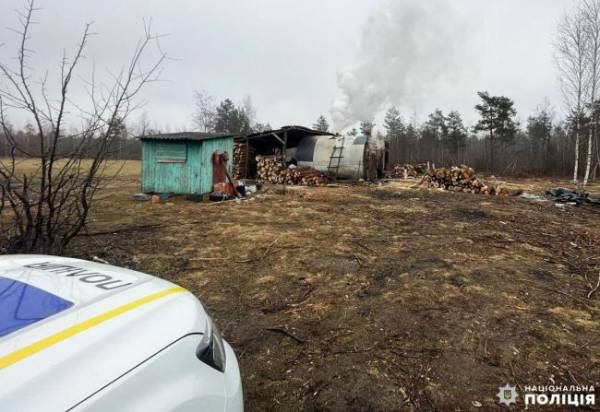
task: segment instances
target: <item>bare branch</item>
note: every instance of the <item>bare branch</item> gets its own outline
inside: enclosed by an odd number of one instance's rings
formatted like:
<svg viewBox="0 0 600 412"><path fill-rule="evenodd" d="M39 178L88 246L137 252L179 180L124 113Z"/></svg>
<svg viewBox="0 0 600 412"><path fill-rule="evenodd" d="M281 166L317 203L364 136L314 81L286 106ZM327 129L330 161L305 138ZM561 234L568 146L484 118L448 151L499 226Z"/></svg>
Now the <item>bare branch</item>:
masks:
<svg viewBox="0 0 600 412"><path fill-rule="evenodd" d="M18 12L19 29L14 31L19 35L16 70L0 60L0 75L6 79L6 84L0 84L0 130L6 138L9 160L0 159L0 218L6 209L10 209L12 224L8 235L9 251L36 251L60 253L85 225L96 194L104 181L115 175L107 173L106 160L113 150L114 144L122 138L124 119L133 111L141 107L144 103L135 99L145 85L158 79L166 56L157 43L159 37L152 34L150 23L144 22L144 34L136 46L130 60L108 85L96 84L94 67L91 79L82 81L90 102L86 104L75 103L69 96L74 79L79 78L76 72L92 33L90 23L86 24L72 58L63 55L60 65L60 78L58 98L52 99L49 90L49 75L47 70L40 81L38 97L34 96L28 59L34 51L27 48L36 10L34 2L29 0L22 12ZM37 142L37 149L26 146L14 135L7 116L7 109L29 113L34 122L35 131L29 130L26 137ZM77 131L67 135L64 130L72 108L76 109L81 125ZM19 172L19 158L37 162L34 168L24 174ZM158 57L146 66L145 55L153 44L159 52Z"/></svg>

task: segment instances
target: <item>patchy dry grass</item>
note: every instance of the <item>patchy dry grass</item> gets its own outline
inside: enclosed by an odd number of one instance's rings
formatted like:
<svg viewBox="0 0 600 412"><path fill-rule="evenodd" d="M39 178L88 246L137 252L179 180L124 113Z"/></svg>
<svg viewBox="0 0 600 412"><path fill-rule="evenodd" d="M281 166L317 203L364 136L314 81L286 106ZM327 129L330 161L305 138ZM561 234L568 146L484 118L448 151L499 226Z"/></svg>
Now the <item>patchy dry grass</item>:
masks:
<svg viewBox="0 0 600 412"><path fill-rule="evenodd" d="M126 178L135 179L140 175L141 169L141 162L130 160L112 160L106 161L106 165L103 169L103 175L108 176L113 176L118 175L119 178ZM24 174L29 176L37 173L40 167L40 162L36 159L17 159L16 163L18 176ZM57 170L60 170L65 162L64 158L56 161L56 166ZM91 160L84 160L82 163L83 168L89 168L91 164ZM0 158L0 162L9 165L10 163L10 158Z"/></svg>
<svg viewBox="0 0 600 412"><path fill-rule="evenodd" d="M213 313L227 340L235 347L241 365L248 410L377 410L469 410L479 401L485 410L498 409L494 393L506 382L522 385L567 384L577 383L600 386L600 296L586 297L600 270L600 214L589 208L557 208L551 203L533 203L520 199L410 189L412 183L394 182L371 186L271 191L249 201L218 204L194 203L179 198L162 204L136 203L130 199L139 185L133 174L103 192L89 228L92 233L126 228L126 232L79 237L70 254L83 257L99 256L113 263L152 273L179 283L196 294ZM510 181L536 192L566 182L537 180ZM283 329L297 339L272 330Z"/></svg>

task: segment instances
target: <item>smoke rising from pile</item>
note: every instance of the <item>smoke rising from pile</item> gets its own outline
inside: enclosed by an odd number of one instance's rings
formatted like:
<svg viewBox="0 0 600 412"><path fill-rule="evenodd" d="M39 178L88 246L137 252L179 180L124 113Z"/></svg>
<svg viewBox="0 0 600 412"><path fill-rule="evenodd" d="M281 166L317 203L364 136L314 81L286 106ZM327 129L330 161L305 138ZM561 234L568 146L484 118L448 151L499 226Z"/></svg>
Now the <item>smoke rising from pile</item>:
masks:
<svg viewBox="0 0 600 412"><path fill-rule="evenodd" d="M337 81L339 92L332 105L331 111L334 128L339 131L358 121L371 121L387 104L409 105L420 99L442 75L447 75L455 66L455 58L463 37L463 25L448 1L387 0L369 15L361 36L356 63L339 73Z"/></svg>

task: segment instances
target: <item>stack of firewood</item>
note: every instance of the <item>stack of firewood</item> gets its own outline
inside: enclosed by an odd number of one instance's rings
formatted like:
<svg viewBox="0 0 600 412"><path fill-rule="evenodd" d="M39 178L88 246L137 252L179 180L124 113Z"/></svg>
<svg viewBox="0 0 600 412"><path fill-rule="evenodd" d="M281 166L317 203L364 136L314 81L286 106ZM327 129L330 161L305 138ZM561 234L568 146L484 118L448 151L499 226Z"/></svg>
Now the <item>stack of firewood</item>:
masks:
<svg viewBox="0 0 600 412"><path fill-rule="evenodd" d="M234 178L246 178L246 154L246 144L242 143L235 143L233 150L233 174ZM255 150L252 146L248 146L248 152L249 159L255 158L254 157Z"/></svg>
<svg viewBox="0 0 600 412"><path fill-rule="evenodd" d="M257 174L257 179L264 182L274 182L280 176L281 172L285 170L283 163L278 156L265 156L259 155L256 156Z"/></svg>
<svg viewBox="0 0 600 412"><path fill-rule="evenodd" d="M325 186L328 182L328 178L322 173L314 169L310 168L301 168L299 169L295 169L299 177L300 177L299 184L303 185L312 186Z"/></svg>
<svg viewBox="0 0 600 412"><path fill-rule="evenodd" d="M286 168L280 158L276 156L262 156L260 155L256 157L257 165L257 179L262 182L267 182L276 184L295 185L320 186L327 184L328 180L325 175L311 168L304 168L290 167Z"/></svg>
<svg viewBox="0 0 600 412"><path fill-rule="evenodd" d="M402 178L416 177L417 176L417 172L414 166L410 164L396 164L394 167L393 173L393 177Z"/></svg>
<svg viewBox="0 0 600 412"><path fill-rule="evenodd" d="M415 177L420 176L425 174L432 169L431 164L425 163L421 163L413 165L411 164L405 164L397 163L391 171L387 176L394 178L404 178Z"/></svg>
<svg viewBox="0 0 600 412"><path fill-rule="evenodd" d="M473 193L480 193L489 195L500 194L495 186L485 183L480 177L476 176L474 169L466 165L461 165L460 167L442 168L432 169L424 175L420 183L423 186L430 188L440 188L451 191Z"/></svg>

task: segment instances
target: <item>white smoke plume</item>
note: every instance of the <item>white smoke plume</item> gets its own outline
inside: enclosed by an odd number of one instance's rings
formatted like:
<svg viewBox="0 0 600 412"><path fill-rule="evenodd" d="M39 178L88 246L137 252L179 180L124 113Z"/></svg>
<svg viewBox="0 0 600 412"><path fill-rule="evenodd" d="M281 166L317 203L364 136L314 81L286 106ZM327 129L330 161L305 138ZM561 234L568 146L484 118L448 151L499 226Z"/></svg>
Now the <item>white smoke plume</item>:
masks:
<svg viewBox="0 0 600 412"><path fill-rule="evenodd" d="M448 0L387 0L369 15L361 36L356 62L339 73L337 81L339 92L332 105L331 112L334 127L338 132L358 121L371 121L387 104L412 105L443 76L452 73L464 32L463 25Z"/></svg>

